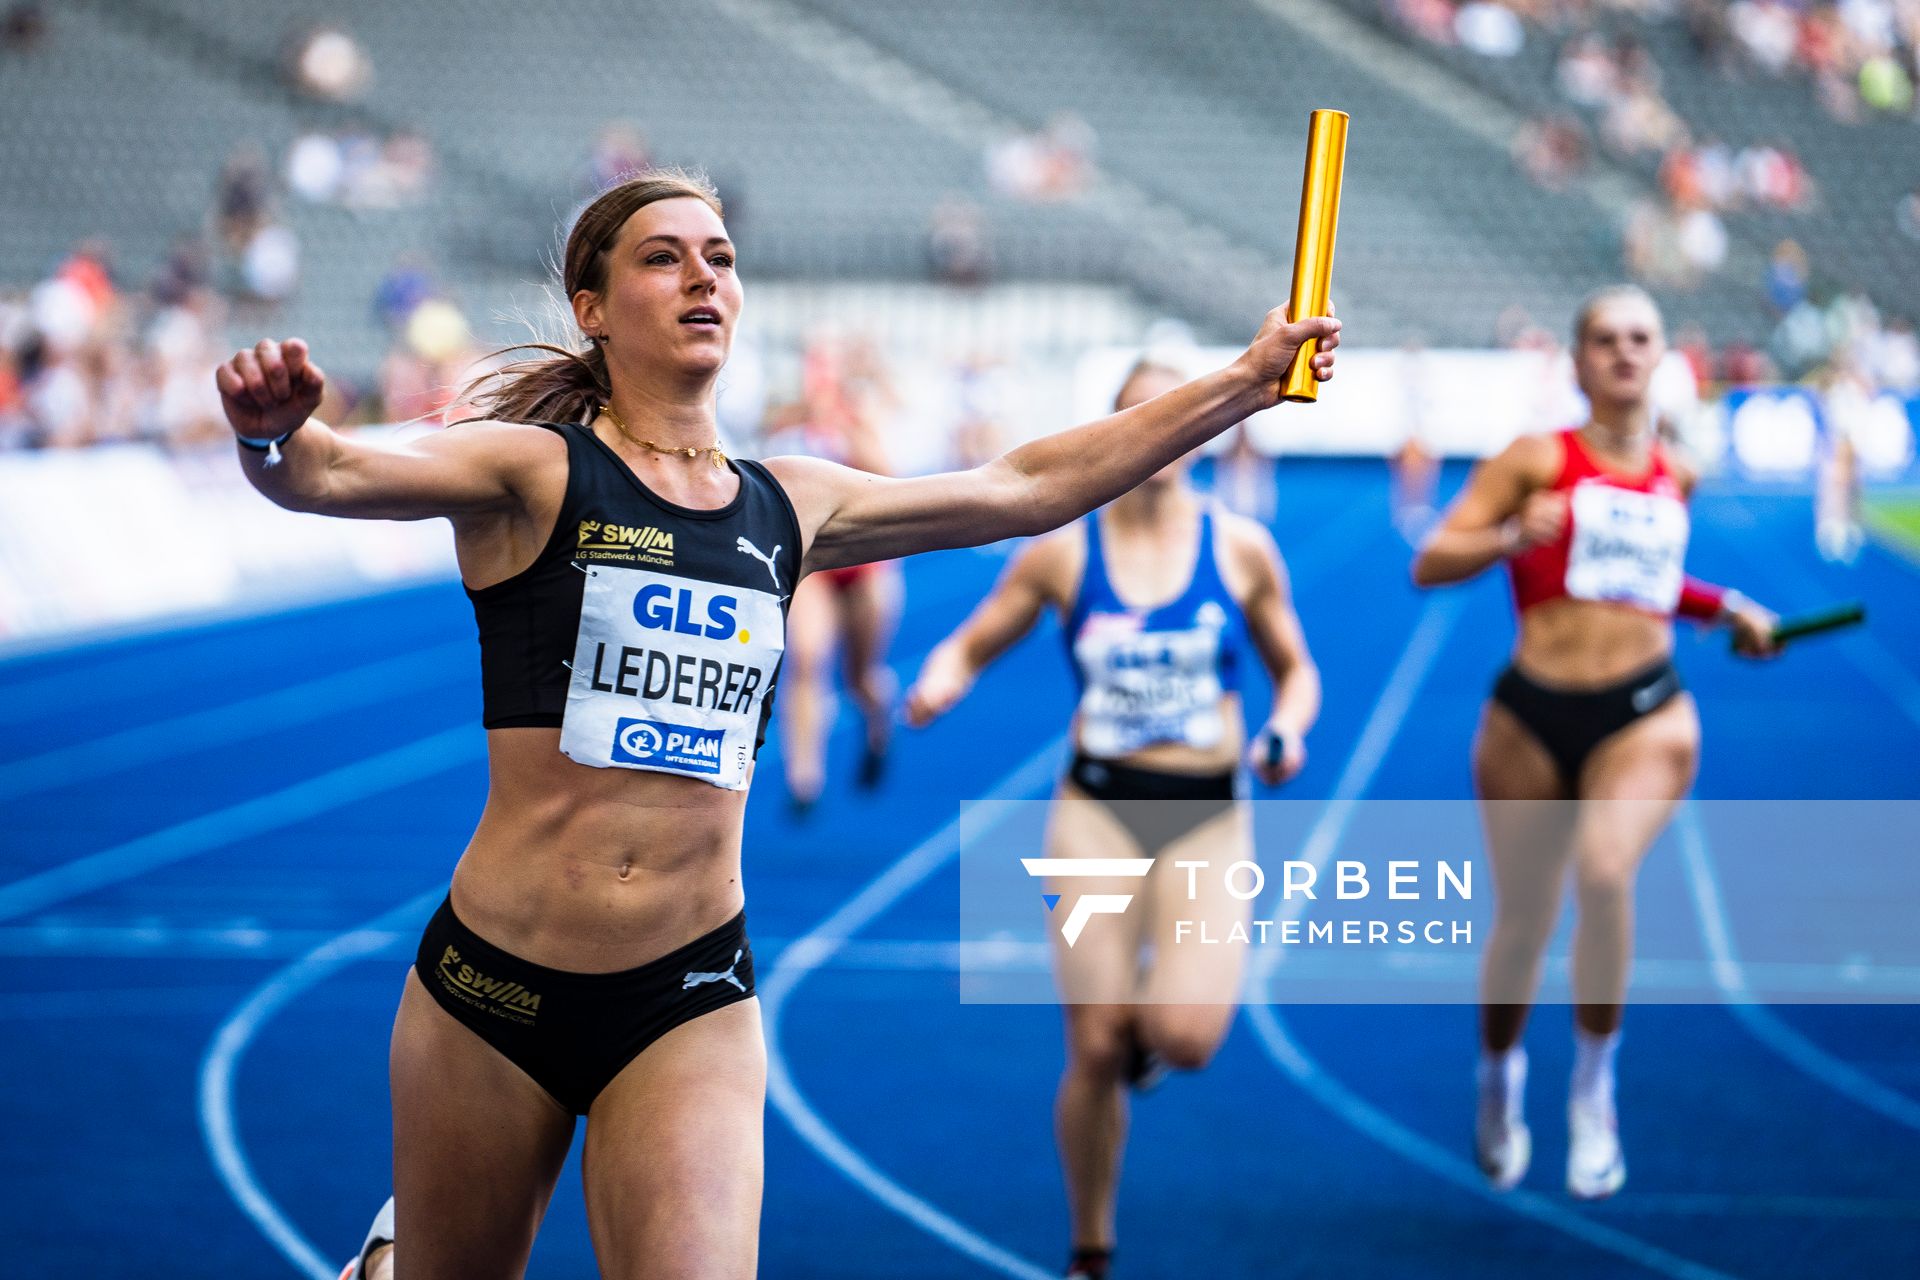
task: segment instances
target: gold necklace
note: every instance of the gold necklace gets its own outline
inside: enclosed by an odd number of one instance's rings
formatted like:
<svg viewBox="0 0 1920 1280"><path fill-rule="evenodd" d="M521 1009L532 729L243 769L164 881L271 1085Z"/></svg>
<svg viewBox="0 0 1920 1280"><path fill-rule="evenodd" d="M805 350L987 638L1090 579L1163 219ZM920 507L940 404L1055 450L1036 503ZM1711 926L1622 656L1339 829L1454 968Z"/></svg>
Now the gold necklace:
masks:
<svg viewBox="0 0 1920 1280"><path fill-rule="evenodd" d="M651 441L638 438L631 433L609 402L601 411L627 440L649 451L661 454L683 456L690 460L697 458L702 453L709 454L713 468L719 469L726 463L726 456L719 445L672 447L660 446Z"/></svg>

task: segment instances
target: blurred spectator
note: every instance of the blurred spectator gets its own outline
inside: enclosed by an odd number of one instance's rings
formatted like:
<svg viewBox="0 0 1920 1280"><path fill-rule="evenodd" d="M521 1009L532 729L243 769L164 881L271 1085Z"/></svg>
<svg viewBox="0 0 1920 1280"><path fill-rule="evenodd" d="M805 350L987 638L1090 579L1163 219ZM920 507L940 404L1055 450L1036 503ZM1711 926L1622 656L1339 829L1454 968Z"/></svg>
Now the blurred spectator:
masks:
<svg viewBox="0 0 1920 1280"><path fill-rule="evenodd" d="M1458 9L1454 18L1454 33L1460 45L1478 54L1491 57L1512 57L1524 47L1525 34L1521 23L1511 10L1488 0L1470 0Z"/></svg>
<svg viewBox="0 0 1920 1280"><path fill-rule="evenodd" d="M1910 239L1920 240L1920 185L1916 187L1899 201L1895 211L1895 223L1899 230Z"/></svg>
<svg viewBox="0 0 1920 1280"><path fill-rule="evenodd" d="M1653 85L1644 81L1635 81L1610 99L1603 110L1600 131L1603 141L1616 153L1629 157L1648 153L1659 154L1686 140L1685 126Z"/></svg>
<svg viewBox="0 0 1920 1280"><path fill-rule="evenodd" d="M1455 41L1454 10L1451 0L1386 0L1391 13L1399 24L1431 43L1449 45Z"/></svg>
<svg viewBox="0 0 1920 1280"><path fill-rule="evenodd" d="M1748 386L1776 380L1779 374L1765 353L1748 343L1736 341L1724 348L1721 357L1720 380L1728 386Z"/></svg>
<svg viewBox="0 0 1920 1280"><path fill-rule="evenodd" d="M358 99L372 81L372 65L359 43L342 28L322 25L313 29L294 43L289 60L290 79L295 87L307 95L329 102L346 103Z"/></svg>
<svg viewBox="0 0 1920 1280"><path fill-rule="evenodd" d="M1564 191L1586 171L1588 157L1586 136L1578 120L1564 115L1528 123L1515 137L1513 147L1514 159L1535 183L1551 191Z"/></svg>
<svg viewBox="0 0 1920 1280"><path fill-rule="evenodd" d="M298 136L288 149L285 164L285 177L289 190L297 197L311 203L327 203L333 201L340 191L344 170L344 159L339 139L325 131L314 131Z"/></svg>
<svg viewBox="0 0 1920 1280"><path fill-rule="evenodd" d="M218 394L209 372L219 361L218 339L224 322L224 309L216 294L201 287L174 304L159 308L147 327L144 344L146 353L137 422L137 435L189 445L221 441L227 433Z"/></svg>
<svg viewBox="0 0 1920 1280"><path fill-rule="evenodd" d="M1702 207L1686 211L1679 216L1678 229L1681 250L1693 279L1716 271L1725 263L1729 246L1728 236L1722 221L1711 209Z"/></svg>
<svg viewBox="0 0 1920 1280"><path fill-rule="evenodd" d="M338 204L350 208L391 208L415 203L424 197L433 167L432 149L423 134L410 130L397 131L382 139L366 131L352 129L334 132L314 131L299 136L289 148L284 166L288 189L306 202Z"/></svg>
<svg viewBox="0 0 1920 1280"><path fill-rule="evenodd" d="M1040 133L1011 135L990 147L986 159L987 175L992 188L1000 194L1035 203L1062 202L1081 196L1091 178L1097 136L1085 120L1072 112L1061 112L1052 117Z"/></svg>
<svg viewBox="0 0 1920 1280"><path fill-rule="evenodd" d="M976 353L961 361L955 370L956 389L953 401L957 415L949 437L950 452L946 464L951 469L968 470L981 466L1004 453L1009 446L1005 425L1006 395L998 363L991 355Z"/></svg>
<svg viewBox="0 0 1920 1280"><path fill-rule="evenodd" d="M220 239L231 253L241 253L265 221L271 202L270 182L265 157L258 147L250 144L236 148L227 158L218 177L213 211Z"/></svg>
<svg viewBox="0 0 1920 1280"><path fill-rule="evenodd" d="M1784 315L1805 299L1809 277L1809 265L1806 253L1796 241L1788 239L1777 243L1771 255L1764 283L1768 305L1776 314Z"/></svg>
<svg viewBox="0 0 1920 1280"><path fill-rule="evenodd" d="M1699 281L1683 241L1681 219L1670 206L1658 201L1642 200L1630 212L1624 236L1624 255L1627 268L1635 280L1652 287L1680 290L1693 288Z"/></svg>
<svg viewBox="0 0 1920 1280"><path fill-rule="evenodd" d="M1729 27L1750 64L1772 75L1783 75L1792 63L1799 41L1799 28L1795 11L1781 0L1737 0L1728 8Z"/></svg>
<svg viewBox="0 0 1920 1280"><path fill-rule="evenodd" d="M630 120L619 119L609 121L602 125L596 137L589 160L587 179L591 193L596 194L609 188L652 165L651 151L645 134L636 123Z"/></svg>
<svg viewBox="0 0 1920 1280"><path fill-rule="evenodd" d="M211 274L205 248L198 237L183 235L175 239L165 259L149 285L149 292L155 304L162 307L184 305L198 292L210 284Z"/></svg>
<svg viewBox="0 0 1920 1280"><path fill-rule="evenodd" d="M9 52L26 52L37 46L45 35L46 21L43 7L32 0L24 0L11 6L0 20L0 49Z"/></svg>
<svg viewBox="0 0 1920 1280"><path fill-rule="evenodd" d="M1744 148L1738 155L1735 162L1741 188L1750 199L1762 206L1785 210L1801 209L1810 204L1813 196L1811 178L1795 154L1784 145L1760 144Z"/></svg>
<svg viewBox="0 0 1920 1280"><path fill-rule="evenodd" d="M300 246L298 238L291 228L279 222L269 222L260 227L248 241L240 257L240 282L244 296L252 300L269 304L278 304L291 296L298 286L300 269Z"/></svg>
<svg viewBox="0 0 1920 1280"><path fill-rule="evenodd" d="M1690 323L1681 327L1672 338L1672 349L1680 354L1687 364L1697 386L1704 386L1713 381L1714 373L1712 348L1706 332L1697 324Z"/></svg>
<svg viewBox="0 0 1920 1280"><path fill-rule="evenodd" d="M1727 70L1733 56L1733 50L1725 0L1685 0L1685 21L1696 54L1705 62L1720 70Z"/></svg>
<svg viewBox="0 0 1920 1280"><path fill-rule="evenodd" d="M1866 366L1872 378L1881 388L1906 396L1920 395L1920 341L1911 322L1903 317L1889 318L1875 340L1868 344L1865 356Z"/></svg>
<svg viewBox="0 0 1920 1280"><path fill-rule="evenodd" d="M416 254L402 254L395 259L377 285L373 302L374 314L391 334L399 332L418 307L438 292L431 270L423 258Z"/></svg>
<svg viewBox="0 0 1920 1280"><path fill-rule="evenodd" d="M471 407L456 403L475 356L471 332L463 314L452 302L438 298L425 301L411 311L401 334L381 366L379 378L381 410L388 421L453 420Z"/></svg>
<svg viewBox="0 0 1920 1280"><path fill-rule="evenodd" d="M85 297L95 317L104 317L112 310L117 300L117 295L111 276L111 248L105 240L94 238L82 242L56 270L56 278L71 284Z"/></svg>
<svg viewBox="0 0 1920 1280"><path fill-rule="evenodd" d="M1562 94L1577 105L1593 108L1601 106L1614 95L1619 75L1613 56L1607 45L1597 33L1587 30L1574 37L1562 49L1556 64L1556 79Z"/></svg>
<svg viewBox="0 0 1920 1280"><path fill-rule="evenodd" d="M955 285L972 286L984 283L992 273L991 250L984 213L974 202L955 192L941 197L932 214L927 239L927 259L930 273L935 280Z"/></svg>
<svg viewBox="0 0 1920 1280"><path fill-rule="evenodd" d="M1858 82L1860 100L1869 108L1886 113L1904 115L1911 110L1914 100L1914 85L1907 69L1888 50L1882 49L1862 62Z"/></svg>

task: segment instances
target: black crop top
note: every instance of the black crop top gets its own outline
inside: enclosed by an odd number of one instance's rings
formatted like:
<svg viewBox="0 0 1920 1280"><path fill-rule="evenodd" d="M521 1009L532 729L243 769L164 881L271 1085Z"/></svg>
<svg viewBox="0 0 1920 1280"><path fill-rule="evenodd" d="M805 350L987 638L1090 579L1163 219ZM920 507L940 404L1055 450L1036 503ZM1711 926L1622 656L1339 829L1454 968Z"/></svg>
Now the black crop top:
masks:
<svg viewBox="0 0 1920 1280"><path fill-rule="evenodd" d="M740 480L739 492L727 506L706 511L681 507L653 493L615 452L583 425L540 423L566 440L569 479L555 528L533 564L515 576L479 590L467 589L477 623L483 687L484 727L561 727L572 674L588 567L602 565L652 571L667 578L732 588L777 589L782 620L801 562L799 523L784 490L761 463L740 458L731 464ZM771 683L763 693L756 749L763 738L772 699Z"/></svg>

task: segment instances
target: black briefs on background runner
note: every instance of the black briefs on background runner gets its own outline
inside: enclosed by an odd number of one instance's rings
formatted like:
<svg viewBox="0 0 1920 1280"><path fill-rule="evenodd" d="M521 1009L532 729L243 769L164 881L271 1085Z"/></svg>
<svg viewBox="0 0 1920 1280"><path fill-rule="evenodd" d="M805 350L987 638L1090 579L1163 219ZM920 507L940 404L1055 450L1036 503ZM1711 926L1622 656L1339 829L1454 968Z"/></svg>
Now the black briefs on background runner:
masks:
<svg viewBox="0 0 1920 1280"><path fill-rule="evenodd" d="M1663 659L1617 682L1599 688L1572 690L1540 683L1509 665L1494 685L1493 699L1511 711L1551 755L1570 796L1576 792L1582 767L1601 742L1664 705L1684 689L1670 659Z"/></svg>
<svg viewBox="0 0 1920 1280"><path fill-rule="evenodd" d="M1155 856L1167 845L1223 813L1231 811L1237 799L1237 772L1230 770L1215 774L1182 774L1118 764L1076 753L1068 771L1068 778L1090 798L1102 802L1131 835L1140 855Z"/></svg>
<svg viewBox="0 0 1920 1280"><path fill-rule="evenodd" d="M518 958L479 937L455 917L449 897L429 922L416 955L415 971L429 994L450 1014L523 1071L572 1114L585 1115L596 1097L619 1072L657 1039L693 1019L754 995L753 963L743 912L714 930L643 966L611 973L581 973L548 968Z"/></svg>

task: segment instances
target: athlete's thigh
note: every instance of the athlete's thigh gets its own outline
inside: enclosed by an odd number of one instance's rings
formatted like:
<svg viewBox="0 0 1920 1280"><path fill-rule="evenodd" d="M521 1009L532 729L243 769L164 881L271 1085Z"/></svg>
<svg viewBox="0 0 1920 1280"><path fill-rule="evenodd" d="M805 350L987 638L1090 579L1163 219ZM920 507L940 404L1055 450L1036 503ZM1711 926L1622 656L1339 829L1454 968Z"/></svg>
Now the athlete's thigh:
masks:
<svg viewBox="0 0 1920 1280"><path fill-rule="evenodd" d="M1151 882L1149 913L1152 959L1141 989L1139 1017L1147 1039L1179 1067L1195 1067L1209 1060L1227 1033L1236 1009L1249 941L1245 931L1253 904L1231 894L1228 872L1232 864L1253 857L1248 806L1237 804L1170 843L1159 856ZM1244 892L1251 888L1250 872L1233 876L1230 884ZM1206 868L1181 868L1178 862L1206 862Z"/></svg>
<svg viewBox="0 0 1920 1280"><path fill-rule="evenodd" d="M790 666L797 666L811 675L820 675L820 667L830 656L835 645L838 626L836 588L818 574L805 577L795 589L789 602L786 623L786 650Z"/></svg>
<svg viewBox="0 0 1920 1280"><path fill-rule="evenodd" d="M1474 745L1476 796L1501 909L1540 917L1549 924L1558 905L1572 848L1574 808L1550 754L1512 712L1497 702L1487 703Z"/></svg>
<svg viewBox="0 0 1920 1280"><path fill-rule="evenodd" d="M763 1178L763 1119L767 1063L758 1001L750 998L697 1017L661 1037L633 1060L597 1097L589 1113L583 1153L583 1177L592 1239L604 1280L750 1280L755 1274Z"/></svg>
<svg viewBox="0 0 1920 1280"><path fill-rule="evenodd" d="M1511 710L1497 701L1486 702L1473 745L1473 770L1476 794L1486 800L1545 800L1569 798L1554 759L1543 744Z"/></svg>
<svg viewBox="0 0 1920 1280"><path fill-rule="evenodd" d="M1068 1004L1130 1005L1137 994L1145 913L1132 903L1127 911L1089 916L1074 942L1068 943L1063 928L1081 898L1093 894L1139 897L1144 881L1125 877L1075 877L1051 879L1047 890L1062 895L1049 915L1049 933L1054 951L1056 979L1061 999ZM1050 812L1047 830L1047 856L1062 859L1139 857L1138 845L1104 805L1063 784Z"/></svg>
<svg viewBox="0 0 1920 1280"><path fill-rule="evenodd" d="M891 566L879 565L867 570L856 580L846 585L839 593L845 643L845 665L850 676L859 677L870 666L882 661L890 643L898 614L901 588L899 571Z"/></svg>
<svg viewBox="0 0 1920 1280"><path fill-rule="evenodd" d="M1700 732L1697 711L1691 695L1682 694L1599 743L1586 762L1581 773L1580 831L1576 844L1582 873L1630 870L1644 857L1691 786L1697 767Z"/></svg>
<svg viewBox="0 0 1920 1280"><path fill-rule="evenodd" d="M1251 890L1252 872L1228 875L1233 863L1252 860L1251 815L1247 805L1237 804L1170 842L1160 854L1148 883L1148 928L1153 950L1142 999L1149 1004L1197 1004L1224 1008L1224 1017L1230 1017L1249 946L1245 932L1252 910L1252 901L1238 899L1230 889ZM1206 867L1182 868L1181 863L1206 862Z"/></svg>
<svg viewBox="0 0 1920 1280"><path fill-rule="evenodd" d="M394 1132L395 1262L398 1280L511 1280L520 1277L571 1141L575 1120L529 1077L438 1006L410 970L394 1027L390 1058Z"/></svg>

